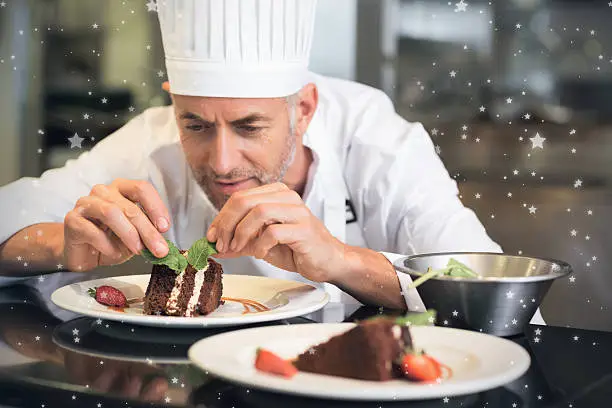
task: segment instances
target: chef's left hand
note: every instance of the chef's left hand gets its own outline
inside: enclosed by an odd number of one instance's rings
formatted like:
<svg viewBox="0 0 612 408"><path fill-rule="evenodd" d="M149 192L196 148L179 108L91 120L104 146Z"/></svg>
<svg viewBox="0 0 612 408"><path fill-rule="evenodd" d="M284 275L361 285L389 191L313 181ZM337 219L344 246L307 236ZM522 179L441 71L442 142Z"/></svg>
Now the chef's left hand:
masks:
<svg viewBox="0 0 612 408"><path fill-rule="evenodd" d="M211 225L207 234L207 240L216 243L219 258L230 258L242 256L254 256L282 269L298 273L310 280L319 282L332 281L346 264L344 260L346 253L346 246L332 235L318 218L313 215L297 193L280 182L234 193L221 210Z"/></svg>

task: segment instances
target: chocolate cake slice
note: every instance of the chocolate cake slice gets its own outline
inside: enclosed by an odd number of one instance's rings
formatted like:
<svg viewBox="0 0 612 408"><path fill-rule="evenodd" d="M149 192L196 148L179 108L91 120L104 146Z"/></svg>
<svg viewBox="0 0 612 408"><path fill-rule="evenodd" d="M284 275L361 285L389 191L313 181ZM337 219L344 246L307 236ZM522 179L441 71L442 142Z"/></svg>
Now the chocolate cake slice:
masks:
<svg viewBox="0 0 612 408"><path fill-rule="evenodd" d="M295 367L301 371L334 376L373 381L385 381L402 377L398 363L406 347L412 347L412 341L408 325L400 325L397 319L381 316L364 321L348 331L333 337L326 342L313 347L298 356L294 362Z"/></svg>
<svg viewBox="0 0 612 408"><path fill-rule="evenodd" d="M187 317L207 315L213 312L222 304L221 297L223 289L222 284L222 266L209 257L207 266L203 269L197 270L190 265L180 274L164 265L154 265L144 299L144 313L148 315L183 316Z"/></svg>
<svg viewBox="0 0 612 408"><path fill-rule="evenodd" d="M208 268L206 271L204 281L200 293L198 302L200 315L207 315L217 309L224 302L221 300L223 288L222 279L223 272L221 264L209 258Z"/></svg>

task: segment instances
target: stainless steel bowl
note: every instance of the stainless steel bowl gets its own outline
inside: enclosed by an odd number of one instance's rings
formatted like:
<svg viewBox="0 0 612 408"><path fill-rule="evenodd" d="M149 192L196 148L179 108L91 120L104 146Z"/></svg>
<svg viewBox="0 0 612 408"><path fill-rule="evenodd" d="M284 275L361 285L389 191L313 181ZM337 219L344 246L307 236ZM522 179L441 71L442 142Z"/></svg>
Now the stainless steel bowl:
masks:
<svg viewBox="0 0 612 408"><path fill-rule="evenodd" d="M437 310L438 316L436 324L488 333L499 336L510 336L522 333L525 327L530 321L555 279L568 275L572 272L571 265L562 261L492 253L478 253L457 252L453 253L439 253L408 256L397 260L394 265L398 271L409 274L413 281L427 272L428 268L439 269L446 267L448 260L453 258L469 267L480 276L472 279L447 277L433 278L422 283L417 289L426 307Z"/></svg>

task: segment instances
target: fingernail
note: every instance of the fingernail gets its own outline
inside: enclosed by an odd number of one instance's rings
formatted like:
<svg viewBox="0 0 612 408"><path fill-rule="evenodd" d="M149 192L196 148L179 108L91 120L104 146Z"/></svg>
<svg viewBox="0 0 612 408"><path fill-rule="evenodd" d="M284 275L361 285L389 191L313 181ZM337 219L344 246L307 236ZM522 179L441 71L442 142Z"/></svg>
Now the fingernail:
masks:
<svg viewBox="0 0 612 408"><path fill-rule="evenodd" d="M166 243L161 241L160 241L155 244L155 249L158 255L161 255L166 253Z"/></svg>
<svg viewBox="0 0 612 408"><path fill-rule="evenodd" d="M136 245L136 253L139 253L143 251L144 250L144 246L143 246L142 242L139 241Z"/></svg>
<svg viewBox="0 0 612 408"><path fill-rule="evenodd" d="M236 249L237 245L237 241L235 240L236 239L232 240L230 247L230 249L233 253Z"/></svg>
<svg viewBox="0 0 612 408"><path fill-rule="evenodd" d="M217 231L215 227L211 227L208 232L207 237L208 240L214 242L216 238Z"/></svg>
<svg viewBox="0 0 612 408"><path fill-rule="evenodd" d="M216 248L218 252L223 252L224 248L224 244L222 240L220 238L216 243Z"/></svg>
<svg viewBox="0 0 612 408"><path fill-rule="evenodd" d="M157 226L158 230L166 230L169 226L168 220L165 219L167 218L160 217L157 222Z"/></svg>

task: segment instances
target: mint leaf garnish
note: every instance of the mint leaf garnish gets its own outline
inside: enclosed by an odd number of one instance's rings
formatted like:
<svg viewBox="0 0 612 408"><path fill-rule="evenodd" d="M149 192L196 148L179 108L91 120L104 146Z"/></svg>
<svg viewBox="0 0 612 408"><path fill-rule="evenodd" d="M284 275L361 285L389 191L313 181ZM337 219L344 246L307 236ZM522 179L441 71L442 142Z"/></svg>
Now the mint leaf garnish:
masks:
<svg viewBox="0 0 612 408"><path fill-rule="evenodd" d="M162 258L158 258L146 248L140 254L148 261L153 264L161 265L165 265L178 273L182 273L186 268L188 264L187 260L176 246L170 241L166 239L169 248L169 252L166 256Z"/></svg>
<svg viewBox="0 0 612 408"><path fill-rule="evenodd" d="M217 253L215 245L211 243L205 238L201 238L194 243L188 251L187 260L196 270L200 270L205 268L208 264L208 257L212 255Z"/></svg>
<svg viewBox="0 0 612 408"><path fill-rule="evenodd" d="M414 325L423 326L432 325L436 322L437 313L434 309L429 309L424 312L410 312L403 316L396 319L396 324L403 326L410 326Z"/></svg>

